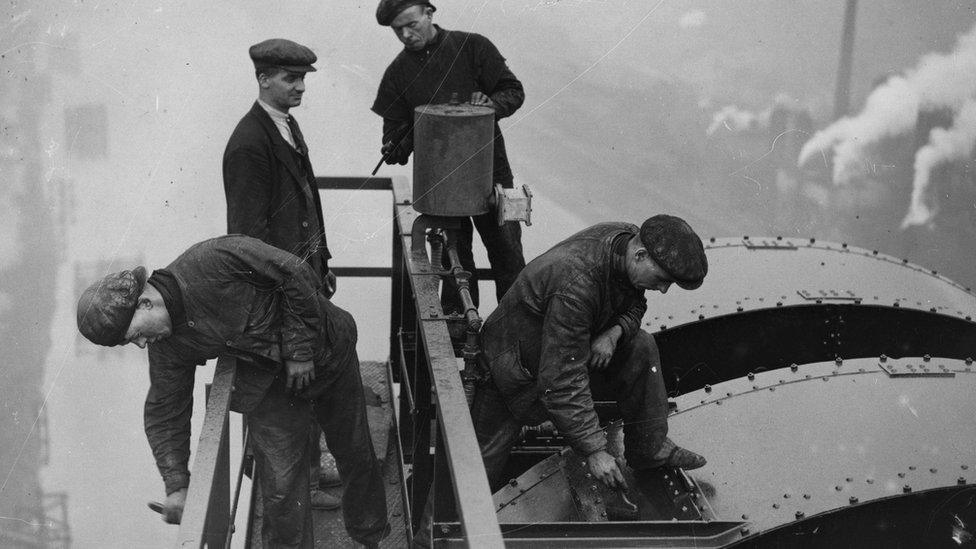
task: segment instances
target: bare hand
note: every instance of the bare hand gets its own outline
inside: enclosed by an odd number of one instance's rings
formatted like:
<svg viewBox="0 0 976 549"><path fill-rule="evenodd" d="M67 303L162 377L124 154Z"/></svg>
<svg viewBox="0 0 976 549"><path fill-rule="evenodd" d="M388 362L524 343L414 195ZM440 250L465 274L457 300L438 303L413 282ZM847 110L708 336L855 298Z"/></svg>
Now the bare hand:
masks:
<svg viewBox="0 0 976 549"><path fill-rule="evenodd" d="M286 389L294 389L295 392L299 392L310 386L315 377L314 366L312 360L302 361L285 360L285 364L287 376Z"/></svg>
<svg viewBox="0 0 976 549"><path fill-rule="evenodd" d="M470 101L470 104L474 105L483 106L494 107L494 103L491 98L487 95L479 91L477 91L472 93Z"/></svg>
<svg viewBox="0 0 976 549"><path fill-rule="evenodd" d="M183 488L168 495L164 503L161 511L161 515L164 522L171 524L180 524L185 504L187 489Z"/></svg>
<svg viewBox="0 0 976 549"><path fill-rule="evenodd" d="M602 370L608 366L613 355L622 330L619 326L614 326L599 335L591 344L591 354L589 362L589 368L596 370Z"/></svg>
<svg viewBox="0 0 976 549"><path fill-rule="evenodd" d="M625 491L628 489L616 459L604 450L599 450L587 456L586 461L589 470L592 475L611 489L619 487Z"/></svg>
<svg viewBox="0 0 976 549"><path fill-rule="evenodd" d="M325 278L324 289L326 297L331 298L335 294L337 287L337 282L335 274L330 270L329 270Z"/></svg>

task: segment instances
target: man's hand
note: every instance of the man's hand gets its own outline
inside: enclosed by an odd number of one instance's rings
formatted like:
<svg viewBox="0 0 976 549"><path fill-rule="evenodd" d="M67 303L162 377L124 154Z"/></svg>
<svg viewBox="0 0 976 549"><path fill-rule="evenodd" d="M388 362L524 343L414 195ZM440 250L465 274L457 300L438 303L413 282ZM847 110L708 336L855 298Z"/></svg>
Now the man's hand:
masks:
<svg viewBox="0 0 976 549"><path fill-rule="evenodd" d="M619 325L615 325L599 335L591 344L591 354L589 364L589 368L599 371L607 367L615 351L617 343L623 332L623 330Z"/></svg>
<svg viewBox="0 0 976 549"><path fill-rule="evenodd" d="M326 275L323 288L326 297L331 299L331 297L335 294L337 287L337 280L335 275L330 269Z"/></svg>
<svg viewBox="0 0 976 549"><path fill-rule="evenodd" d="M628 489L616 459L604 450L599 450L587 456L586 461L589 470L592 475L611 489L619 487L625 491Z"/></svg>
<svg viewBox="0 0 976 549"><path fill-rule="evenodd" d="M168 495L164 503L161 511L161 515L164 522L171 524L180 524L186 500L187 489L183 488Z"/></svg>
<svg viewBox="0 0 976 549"><path fill-rule="evenodd" d="M479 91L477 91L472 93L470 101L470 104L480 106L486 106L494 108L495 104L489 96Z"/></svg>
<svg viewBox="0 0 976 549"><path fill-rule="evenodd" d="M315 377L314 366L312 360L302 361L285 360L285 366L287 375L286 388L299 392L310 386Z"/></svg>
<svg viewBox="0 0 976 549"><path fill-rule="evenodd" d="M382 145L381 150L385 163L389 165L396 164L404 165L407 164L409 157L409 153L404 153L402 147L396 146L392 140L386 142Z"/></svg>

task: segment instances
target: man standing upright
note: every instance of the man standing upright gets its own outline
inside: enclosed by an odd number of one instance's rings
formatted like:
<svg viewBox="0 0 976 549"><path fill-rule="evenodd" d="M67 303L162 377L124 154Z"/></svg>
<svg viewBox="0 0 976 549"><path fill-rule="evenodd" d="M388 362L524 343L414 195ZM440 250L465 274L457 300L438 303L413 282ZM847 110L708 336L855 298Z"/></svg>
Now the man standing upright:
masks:
<svg viewBox="0 0 976 549"><path fill-rule="evenodd" d="M512 115L524 102L523 86L507 66L504 58L488 39L478 34L443 29L431 21L436 7L424 0L381 0L375 15L379 24L391 27L404 48L385 70L371 110L383 118L383 153L386 163L406 164L413 149L414 108L421 105L448 103L454 94L475 104L494 108L496 118L494 134L493 182L507 188L513 187L513 176L507 157L504 140L497 120ZM495 279L496 295L499 301L525 265L521 243L521 228L517 221L498 226L494 211L472 218L485 246ZM467 271L475 273L471 247L473 234L470 221L466 220L457 238L459 258ZM453 291L445 291L445 312L450 308L459 311L460 305ZM471 291L476 305L478 296L476 279L472 277Z"/></svg>
<svg viewBox="0 0 976 549"><path fill-rule="evenodd" d="M223 175L227 209L228 232L252 236L305 259L324 282L322 290L330 298L335 288L335 279L327 265L331 257L326 240L321 203L307 147L297 122L288 110L300 105L305 88L305 74L316 70L312 65L318 58L309 48L285 39L269 39L253 46L249 50L259 87L258 99L238 124L228 142L223 156Z"/></svg>
<svg viewBox="0 0 976 549"><path fill-rule="evenodd" d="M320 290L329 298L335 291L336 281L328 266L331 255L327 246L321 203L306 144L296 121L289 110L300 105L305 88L304 79L307 72L313 72L317 57L309 48L285 39L269 39L249 48L259 86L258 100L238 124L228 142L223 159L224 186L227 205L228 233L251 236L303 258L321 279ZM318 488L321 473L320 428L313 422L309 440L312 469L312 506L321 509L336 509L340 504L335 498Z"/></svg>

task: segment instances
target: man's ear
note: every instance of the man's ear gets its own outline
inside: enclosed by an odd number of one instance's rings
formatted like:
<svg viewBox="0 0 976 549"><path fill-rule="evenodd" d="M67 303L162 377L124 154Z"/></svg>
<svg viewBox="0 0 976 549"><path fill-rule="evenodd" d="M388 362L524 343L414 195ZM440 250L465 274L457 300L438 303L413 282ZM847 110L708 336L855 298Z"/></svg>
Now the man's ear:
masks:
<svg viewBox="0 0 976 549"><path fill-rule="evenodd" d="M649 256L648 252L646 248L641 246L636 249L634 253L637 260L640 261L646 260Z"/></svg>
<svg viewBox="0 0 976 549"><path fill-rule="evenodd" d="M150 310L154 307L151 299L145 296L140 296L137 305L137 309L143 309Z"/></svg>

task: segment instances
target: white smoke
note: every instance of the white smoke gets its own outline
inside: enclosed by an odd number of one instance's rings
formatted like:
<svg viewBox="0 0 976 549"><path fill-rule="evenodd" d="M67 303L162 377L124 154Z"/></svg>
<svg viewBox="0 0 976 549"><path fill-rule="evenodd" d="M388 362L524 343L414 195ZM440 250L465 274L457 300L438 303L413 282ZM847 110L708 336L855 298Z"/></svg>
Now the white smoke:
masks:
<svg viewBox="0 0 976 549"><path fill-rule="evenodd" d="M902 228L914 225L923 225L931 221L935 213L925 202L932 170L940 164L969 158L976 144L976 100L970 100L960 111L949 128L934 128L930 133L929 142L917 151L914 164L914 179L910 206L907 214L902 223Z"/></svg>
<svg viewBox="0 0 976 549"><path fill-rule="evenodd" d="M768 109L757 113L750 111L741 109L734 105L727 105L714 114L712 121L706 130L706 135L711 136L723 128L729 132L736 133L761 128L768 125L770 110Z"/></svg>
<svg viewBox="0 0 976 549"><path fill-rule="evenodd" d="M959 39L954 50L947 54L935 53L924 56L917 65L903 76L894 76L870 93L863 111L856 116L843 118L816 134L802 148L798 162L802 165L815 156L832 152L834 163L833 179L835 184L843 184L866 172L870 163L865 159L869 147L882 139L914 131L919 110L944 108L956 113L976 94L976 26Z"/></svg>

